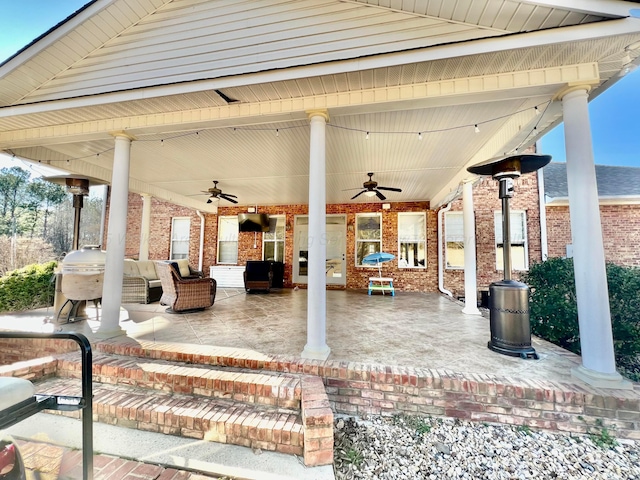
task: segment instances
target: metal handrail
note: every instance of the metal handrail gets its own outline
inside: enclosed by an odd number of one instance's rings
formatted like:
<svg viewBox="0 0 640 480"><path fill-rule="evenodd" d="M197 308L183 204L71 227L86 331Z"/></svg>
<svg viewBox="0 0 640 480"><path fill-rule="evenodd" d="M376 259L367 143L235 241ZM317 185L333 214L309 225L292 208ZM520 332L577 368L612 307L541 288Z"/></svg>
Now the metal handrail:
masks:
<svg viewBox="0 0 640 480"><path fill-rule="evenodd" d="M93 403L92 380L92 352L90 342L84 334L69 332L41 333L33 332L10 332L4 331L0 333L0 338L9 338L60 339L67 339L75 341L79 345L81 352L81 365L82 397L78 407L83 410L82 415L83 480L93 480ZM64 406L60 405L60 410L65 410Z"/></svg>

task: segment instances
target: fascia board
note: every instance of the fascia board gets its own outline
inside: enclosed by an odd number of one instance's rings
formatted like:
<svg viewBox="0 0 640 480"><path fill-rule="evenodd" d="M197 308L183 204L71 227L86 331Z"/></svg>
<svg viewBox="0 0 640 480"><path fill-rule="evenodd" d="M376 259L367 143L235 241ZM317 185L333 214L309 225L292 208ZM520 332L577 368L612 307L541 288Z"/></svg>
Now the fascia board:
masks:
<svg viewBox="0 0 640 480"><path fill-rule="evenodd" d="M640 34L640 19L626 18L615 20L488 38L421 49L325 63L220 78L168 85L164 85L133 90L14 106L0 108L0 117L4 117L107 104L220 89L345 73L417 63L531 47L629 34Z"/></svg>
<svg viewBox="0 0 640 480"><path fill-rule="evenodd" d="M640 204L640 195L622 195L620 196L599 196L598 199L600 205L633 205ZM569 206L569 197L555 197L551 198L549 197L545 203L546 206L554 207L555 206Z"/></svg>
<svg viewBox="0 0 640 480"><path fill-rule="evenodd" d="M581 0L577 2L574 0L521 0L520 3L543 6L545 7L570 11L599 16L624 17L629 16L629 10L638 8L637 4L632 2L612 0Z"/></svg>

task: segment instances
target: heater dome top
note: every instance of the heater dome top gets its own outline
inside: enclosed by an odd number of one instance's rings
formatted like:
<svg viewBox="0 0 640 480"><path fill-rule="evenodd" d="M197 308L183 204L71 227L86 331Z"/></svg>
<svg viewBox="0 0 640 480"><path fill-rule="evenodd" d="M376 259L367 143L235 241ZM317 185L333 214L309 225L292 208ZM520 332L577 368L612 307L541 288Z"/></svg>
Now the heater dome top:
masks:
<svg viewBox="0 0 640 480"><path fill-rule="evenodd" d="M479 175L491 176L497 179L504 178L514 178L518 177L522 174L533 172L547 165L551 160L551 155L535 154L518 154L508 156L496 157L474 165L467 168L467 171Z"/></svg>

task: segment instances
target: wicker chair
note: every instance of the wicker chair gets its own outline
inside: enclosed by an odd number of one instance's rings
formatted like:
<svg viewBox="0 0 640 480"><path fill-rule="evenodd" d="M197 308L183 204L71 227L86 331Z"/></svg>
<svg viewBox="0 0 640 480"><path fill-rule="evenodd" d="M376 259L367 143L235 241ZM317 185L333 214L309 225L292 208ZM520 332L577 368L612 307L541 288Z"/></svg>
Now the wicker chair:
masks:
<svg viewBox="0 0 640 480"><path fill-rule="evenodd" d="M244 277L245 290L248 292L259 290L269 292L272 285L273 274L272 271L271 262L265 261L247 261L245 271L243 275Z"/></svg>
<svg viewBox="0 0 640 480"><path fill-rule="evenodd" d="M183 278L180 273L176 262L160 261L156 263L156 269L162 284L163 293L159 303L169 306L166 313L183 313L191 311L203 310L213 305L216 293L216 283L215 279L209 278Z"/></svg>

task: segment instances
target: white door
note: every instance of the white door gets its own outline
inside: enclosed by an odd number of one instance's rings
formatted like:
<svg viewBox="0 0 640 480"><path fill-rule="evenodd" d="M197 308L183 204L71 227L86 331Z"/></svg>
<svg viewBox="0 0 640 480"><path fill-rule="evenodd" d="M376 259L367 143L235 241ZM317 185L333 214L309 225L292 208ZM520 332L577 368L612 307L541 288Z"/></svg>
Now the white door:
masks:
<svg viewBox="0 0 640 480"><path fill-rule="evenodd" d="M326 215L326 235L325 239L326 251L326 283L336 285L346 285L346 215ZM307 261L309 248L308 221L308 216L296 216L295 221L294 238L293 283L307 283Z"/></svg>

